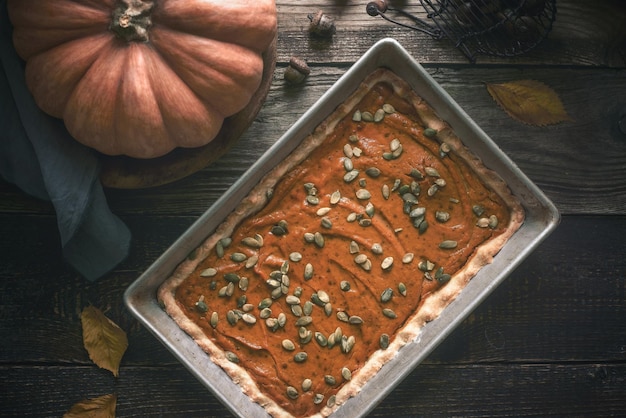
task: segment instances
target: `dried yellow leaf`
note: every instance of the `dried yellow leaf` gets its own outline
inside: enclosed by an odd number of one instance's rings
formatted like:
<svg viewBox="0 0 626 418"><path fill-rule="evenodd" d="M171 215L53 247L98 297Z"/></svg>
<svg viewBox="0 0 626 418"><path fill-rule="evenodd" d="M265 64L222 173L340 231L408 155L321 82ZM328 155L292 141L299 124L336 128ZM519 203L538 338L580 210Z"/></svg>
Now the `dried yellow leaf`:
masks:
<svg viewBox="0 0 626 418"><path fill-rule="evenodd" d="M63 416L63 418L115 418L116 408L116 394L109 394L97 398L84 400L77 403L66 413Z"/></svg>
<svg viewBox="0 0 626 418"><path fill-rule="evenodd" d="M83 343L85 348L88 352L91 360L100 367L110 371L117 377L118 375L120 361L128 346L128 342L126 334L121 328L108 318L98 309L92 306L84 308L81 314L81 319L83 334Z"/></svg>
<svg viewBox="0 0 626 418"><path fill-rule="evenodd" d="M511 82L499 84L487 84L487 90L496 102L513 118L523 123L539 126L545 126L559 123L570 119L557 93L548 86L541 82L533 80L520 80Z"/></svg>

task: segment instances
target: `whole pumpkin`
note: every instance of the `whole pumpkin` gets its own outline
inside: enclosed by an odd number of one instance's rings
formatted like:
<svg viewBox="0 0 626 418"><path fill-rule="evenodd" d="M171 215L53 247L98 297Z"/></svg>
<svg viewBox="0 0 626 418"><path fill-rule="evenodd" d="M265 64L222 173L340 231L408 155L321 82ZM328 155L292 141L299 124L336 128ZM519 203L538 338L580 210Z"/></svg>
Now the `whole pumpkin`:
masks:
<svg viewBox="0 0 626 418"><path fill-rule="evenodd" d="M195 147L207 144L217 135L225 118L243 109L260 86L263 70L262 54L274 40L276 29L276 6L272 0L8 0L9 17L14 27L13 40L16 51L26 62L25 76L27 85L39 107L48 114L63 119L68 131L76 140L107 155L125 155L137 158L151 158L163 155L177 147Z"/></svg>

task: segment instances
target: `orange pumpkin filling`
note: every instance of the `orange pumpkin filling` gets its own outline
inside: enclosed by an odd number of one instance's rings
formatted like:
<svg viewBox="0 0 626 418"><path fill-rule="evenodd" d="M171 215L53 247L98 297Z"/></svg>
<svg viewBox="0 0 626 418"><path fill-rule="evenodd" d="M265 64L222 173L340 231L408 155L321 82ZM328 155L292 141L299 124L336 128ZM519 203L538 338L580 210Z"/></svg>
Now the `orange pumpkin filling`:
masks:
<svg viewBox="0 0 626 418"><path fill-rule="evenodd" d="M427 127L415 103L396 93L388 81L375 83L333 128L320 145L287 172L274 185L271 198L258 212L239 221L229 236L214 243L194 269L174 290L178 309L230 360L247 372L263 394L293 416L309 416L332 408L339 390L356 376L374 353L389 350L388 345L419 310L427 297L446 285L475 253L477 248L508 230L512 210L503 198L484 183L470 164L440 139L437 130Z"/></svg>

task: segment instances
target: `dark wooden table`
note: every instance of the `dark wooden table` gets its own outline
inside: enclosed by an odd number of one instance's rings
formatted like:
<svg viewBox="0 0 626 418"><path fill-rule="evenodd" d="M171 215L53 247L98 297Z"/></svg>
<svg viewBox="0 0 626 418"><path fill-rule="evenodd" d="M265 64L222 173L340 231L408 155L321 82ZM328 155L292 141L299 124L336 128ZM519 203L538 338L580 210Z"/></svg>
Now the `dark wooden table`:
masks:
<svg viewBox="0 0 626 418"><path fill-rule="evenodd" d="M257 119L234 149L207 168L176 183L145 190L106 190L110 206L132 230L133 238L130 256L110 274L90 284L63 261L54 213L51 204L31 198L9 183L0 183L0 415L20 417L61 416L77 401L111 393L118 394L118 416L223 416L229 412L148 332L126 310L121 299L125 289L299 117L376 41L386 36L398 39L486 132L555 203L563 217L556 231L476 310L372 412L372 416L626 416L626 6L622 0L558 0L557 20L547 40L534 50L517 58L480 57L474 65L449 42L397 27L365 14L365 2L341 0L278 1L279 31L277 65L270 93ZM552 87L560 96L572 120L555 126L541 128L524 125L511 119L490 98L484 84L534 78ZM101 309L128 333L129 343L118 378L92 364L82 344L79 313L89 303ZM309 38L307 15L320 9L336 19L337 32L331 41L322 42ZM295 87L286 85L281 76L292 54L307 59L313 71L305 84Z"/></svg>

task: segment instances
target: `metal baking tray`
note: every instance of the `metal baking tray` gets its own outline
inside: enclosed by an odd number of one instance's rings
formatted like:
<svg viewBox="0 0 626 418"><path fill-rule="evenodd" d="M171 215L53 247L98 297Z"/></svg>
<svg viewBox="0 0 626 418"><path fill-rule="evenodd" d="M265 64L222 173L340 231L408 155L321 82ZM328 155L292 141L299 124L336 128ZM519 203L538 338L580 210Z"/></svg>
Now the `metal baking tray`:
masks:
<svg viewBox="0 0 626 418"><path fill-rule="evenodd" d="M477 274L437 319L424 326L418 338L407 345L368 382L357 396L347 401L332 414L334 418L363 416L372 410L406 376L510 274L558 225L560 217L554 205L518 168L402 46L394 39L383 39L375 44L215 203L127 289L123 298L129 310L149 330L219 399L235 414L242 417L263 417L268 415L264 409L250 400L222 369L212 362L200 348L160 307L156 297L158 288L187 256L207 238L258 182L260 178L281 161L339 105L348 97L371 72L380 67L387 67L409 83L420 96L427 100L441 118L448 122L463 141L488 167L500 175L520 201L526 212L525 222L492 261Z"/></svg>

